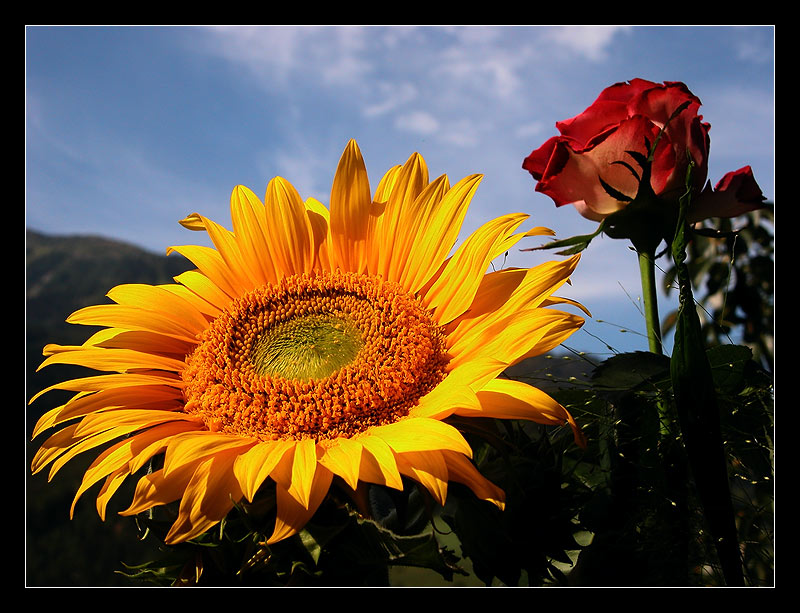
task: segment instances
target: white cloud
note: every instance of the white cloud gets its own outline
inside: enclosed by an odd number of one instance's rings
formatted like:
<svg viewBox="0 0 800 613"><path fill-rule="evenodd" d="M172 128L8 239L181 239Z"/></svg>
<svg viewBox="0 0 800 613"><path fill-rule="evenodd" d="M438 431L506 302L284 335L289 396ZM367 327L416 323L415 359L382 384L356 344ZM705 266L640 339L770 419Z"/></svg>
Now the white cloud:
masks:
<svg viewBox="0 0 800 613"><path fill-rule="evenodd" d="M774 28L758 27L756 28L742 28L736 31L742 36L736 43L736 49L738 58L742 60L759 64L765 64L774 61Z"/></svg>
<svg viewBox="0 0 800 613"><path fill-rule="evenodd" d="M543 134L546 126L541 122L536 121L517 126L515 132L515 136L519 138L526 138Z"/></svg>
<svg viewBox="0 0 800 613"><path fill-rule="evenodd" d="M428 135L436 133L439 129L440 124L435 117L429 113L424 111L415 111L398 116L395 121L395 127L400 130L408 131L419 134Z"/></svg>
<svg viewBox="0 0 800 613"><path fill-rule="evenodd" d="M303 199L313 197L325 203L329 200L331 184L336 165L335 154L327 151L321 152L313 147L313 143L305 143L299 138L293 141L292 149L282 149L270 157L269 161L264 161L265 174L269 179L274 175L281 176L287 180L296 188Z"/></svg>
<svg viewBox="0 0 800 613"><path fill-rule="evenodd" d="M621 31L627 31L629 27L615 26L559 26L546 29L545 39L559 45L565 49L594 62L599 62L606 59L608 47L616 35Z"/></svg>
<svg viewBox="0 0 800 613"><path fill-rule="evenodd" d="M480 129L473 121L466 119L462 119L448 124L444 129L440 131L439 138L443 142L461 147L474 147L478 145L480 141Z"/></svg>
<svg viewBox="0 0 800 613"><path fill-rule="evenodd" d="M271 91L277 86L290 86L293 78L301 77L330 85L351 85L361 82L373 68L365 49L366 30L357 27L234 26L207 28L205 37L192 37L191 41L195 48L207 54L224 58L249 70L261 87ZM197 45L197 40L202 41L202 45Z"/></svg>
<svg viewBox="0 0 800 613"><path fill-rule="evenodd" d="M505 98L511 96L519 89L520 81L517 71L525 60L514 50L507 50L496 44L494 37L481 38L478 44L463 44L460 39L453 45L443 50L435 61L435 74L456 87L453 91L455 97L466 91L473 95L476 91L482 96Z"/></svg>
<svg viewBox="0 0 800 613"><path fill-rule="evenodd" d="M414 84L409 82L380 82L376 87L380 100L376 102L369 103L364 107L363 112L366 117L375 117L384 115L401 107L410 102L414 101L418 96L418 91Z"/></svg>

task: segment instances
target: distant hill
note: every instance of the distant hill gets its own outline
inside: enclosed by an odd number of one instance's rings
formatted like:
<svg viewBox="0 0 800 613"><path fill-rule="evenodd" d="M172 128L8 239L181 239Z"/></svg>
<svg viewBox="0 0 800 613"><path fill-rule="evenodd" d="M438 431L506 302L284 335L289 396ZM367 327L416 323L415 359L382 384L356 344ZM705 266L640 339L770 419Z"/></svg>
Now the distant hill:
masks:
<svg viewBox="0 0 800 613"><path fill-rule="evenodd" d="M46 368L42 373L32 374L42 359L41 350L46 343L75 344L83 342L92 330L86 327L68 324L64 321L73 312L85 306L111 302L105 297L110 288L123 283L145 283L154 284L171 282L174 276L193 267L189 261L178 255L157 255L132 245L95 236L50 236L30 230L26 231L26 337L28 380L29 391L33 388L41 388L49 379Z"/></svg>

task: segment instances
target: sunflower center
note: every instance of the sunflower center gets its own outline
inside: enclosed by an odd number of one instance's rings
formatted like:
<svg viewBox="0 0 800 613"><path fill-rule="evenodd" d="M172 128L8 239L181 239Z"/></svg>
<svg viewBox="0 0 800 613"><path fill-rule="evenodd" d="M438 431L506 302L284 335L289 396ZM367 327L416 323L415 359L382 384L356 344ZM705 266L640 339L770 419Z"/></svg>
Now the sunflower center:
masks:
<svg viewBox="0 0 800 613"><path fill-rule="evenodd" d="M283 377L301 380L321 379L330 375L353 361L363 345L362 337L356 326L349 319L327 314L315 314L307 316L292 318L265 331L254 344L251 361L258 375Z"/></svg>
<svg viewBox="0 0 800 613"><path fill-rule="evenodd" d="M407 415L410 409L444 378L448 361L442 329L419 301L400 287L372 276L339 272L287 277L279 284L262 286L241 297L209 326L196 350L188 357L184 372L186 411L201 415L210 430L239 434L263 440L349 437L377 425L391 423Z"/></svg>

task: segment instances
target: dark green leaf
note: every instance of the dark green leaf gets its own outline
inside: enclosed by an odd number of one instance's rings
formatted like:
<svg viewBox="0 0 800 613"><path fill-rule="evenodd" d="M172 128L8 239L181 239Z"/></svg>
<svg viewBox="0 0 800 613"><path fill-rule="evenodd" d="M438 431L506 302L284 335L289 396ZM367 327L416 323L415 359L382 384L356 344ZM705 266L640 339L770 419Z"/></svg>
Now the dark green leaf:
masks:
<svg viewBox="0 0 800 613"><path fill-rule="evenodd" d="M597 367L593 375L593 385L595 389L602 391L634 391L642 389L651 390L669 379L669 357L648 352L632 352L617 355L608 359Z"/></svg>
<svg viewBox="0 0 800 613"><path fill-rule="evenodd" d="M752 359L752 350L748 347L736 345L721 345L708 350L707 355L712 372L714 383L722 392L733 394L738 392L745 386L745 369Z"/></svg>

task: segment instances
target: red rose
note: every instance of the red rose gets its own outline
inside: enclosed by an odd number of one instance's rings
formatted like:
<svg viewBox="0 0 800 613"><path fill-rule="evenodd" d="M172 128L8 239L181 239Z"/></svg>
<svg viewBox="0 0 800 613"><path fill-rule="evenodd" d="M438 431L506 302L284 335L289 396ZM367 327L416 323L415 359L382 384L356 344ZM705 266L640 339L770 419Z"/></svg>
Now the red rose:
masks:
<svg viewBox="0 0 800 613"><path fill-rule="evenodd" d="M605 89L591 106L578 116L555 123L561 135L552 137L524 160L523 166L538 182L535 189L550 196L558 206L572 203L585 218L599 221L624 207L628 203L611 196L600 180L614 190L632 199L637 195L639 181L632 171L642 174L630 151L646 156L662 128L667 124L656 149L651 171L651 187L663 201L677 201L684 190L689 155L696 165L693 176L696 195L689 213L690 223L710 217L732 217L760 207L764 198L748 167L725 176L714 191L706 185L710 127L697 112L702 102L681 82L655 83L641 79L635 79L627 83L618 83ZM687 107L667 123L674 111L685 102Z"/></svg>

